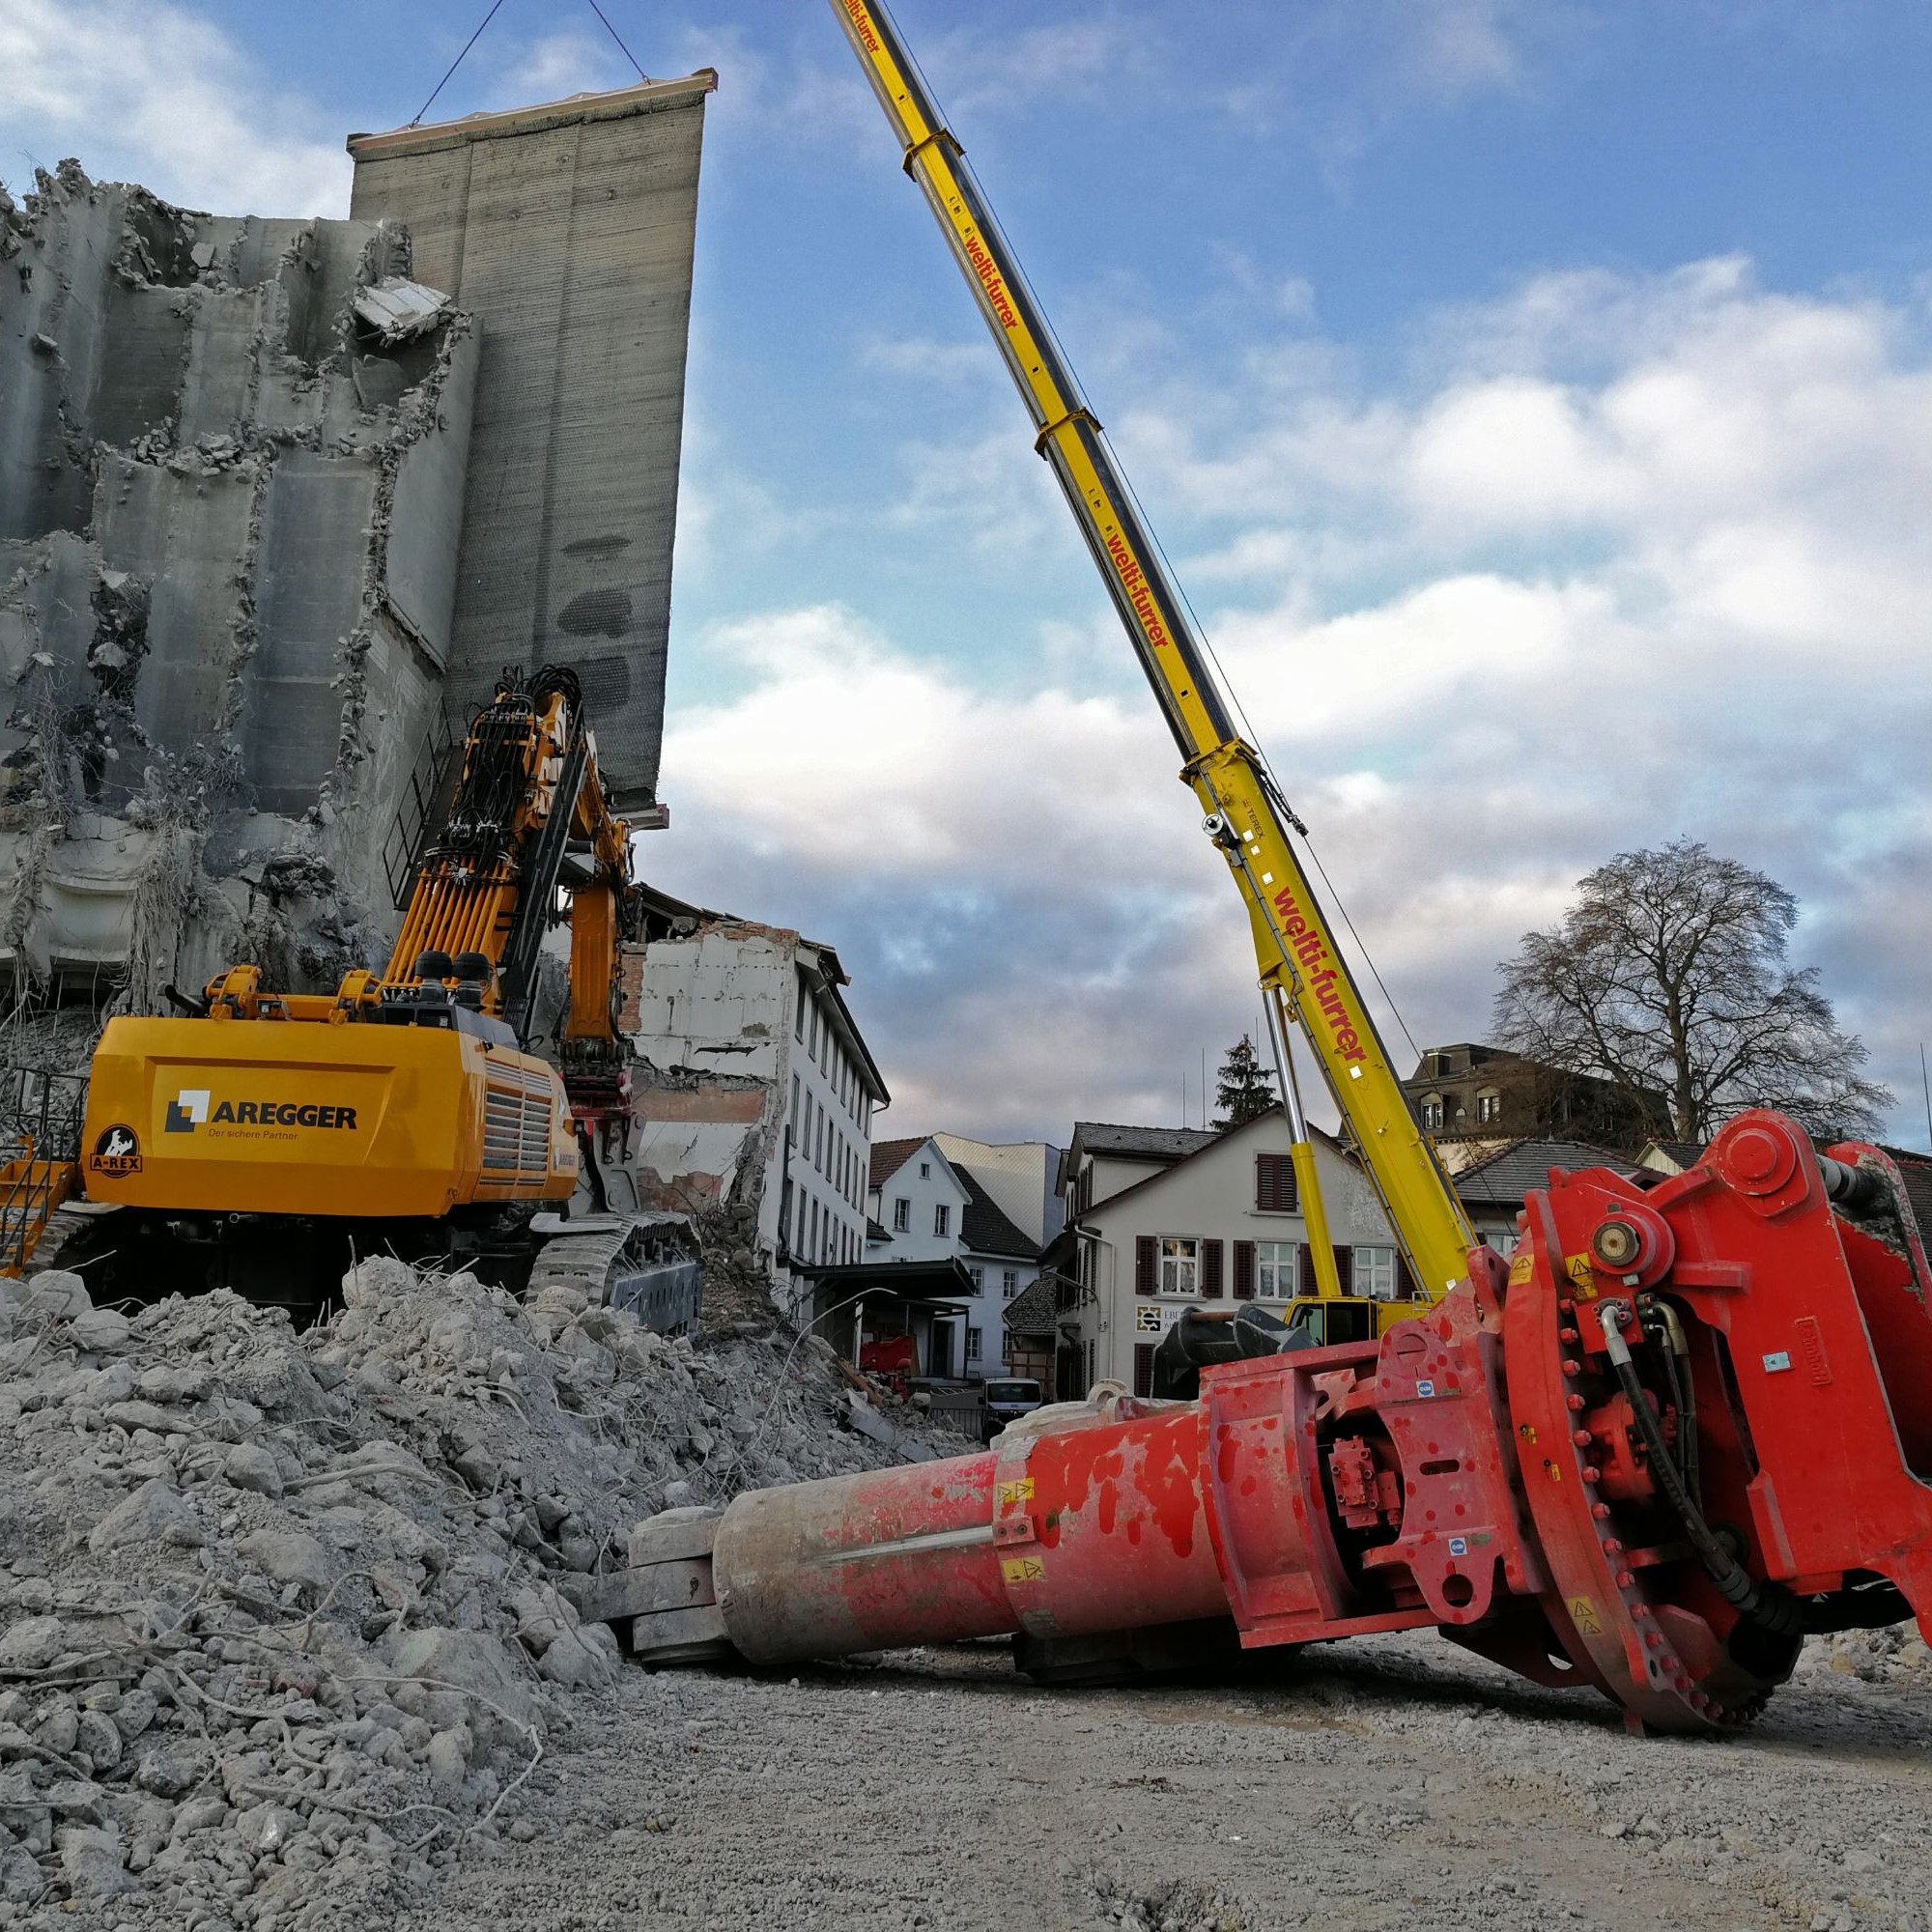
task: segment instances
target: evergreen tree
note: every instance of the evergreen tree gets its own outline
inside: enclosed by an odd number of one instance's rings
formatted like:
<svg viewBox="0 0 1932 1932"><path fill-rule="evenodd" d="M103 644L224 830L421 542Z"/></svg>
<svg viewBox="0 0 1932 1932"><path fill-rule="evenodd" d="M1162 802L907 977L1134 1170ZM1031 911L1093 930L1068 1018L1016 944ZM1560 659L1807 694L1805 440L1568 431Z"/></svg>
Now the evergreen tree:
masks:
<svg viewBox="0 0 1932 1932"><path fill-rule="evenodd" d="M1271 1074L1262 1065L1251 1038L1245 1035L1228 1052L1218 1071L1216 1104L1222 1116L1213 1122L1215 1131L1225 1131L1262 1115L1278 1102Z"/></svg>

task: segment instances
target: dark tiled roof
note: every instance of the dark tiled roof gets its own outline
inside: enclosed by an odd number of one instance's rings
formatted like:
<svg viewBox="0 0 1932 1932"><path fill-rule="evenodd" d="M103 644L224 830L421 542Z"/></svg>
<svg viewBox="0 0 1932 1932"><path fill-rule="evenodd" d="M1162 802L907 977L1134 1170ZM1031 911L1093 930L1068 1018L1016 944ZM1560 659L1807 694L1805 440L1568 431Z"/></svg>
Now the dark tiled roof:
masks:
<svg viewBox="0 0 1932 1932"><path fill-rule="evenodd" d="M1465 1205L1474 1210L1489 1207L1520 1208L1529 1191L1546 1188L1549 1168L1576 1170L1605 1166L1627 1179L1635 1179L1644 1172L1621 1155L1582 1142L1531 1136L1513 1143L1453 1176L1453 1184Z"/></svg>
<svg viewBox="0 0 1932 1932"><path fill-rule="evenodd" d="M1181 1159L1221 1138L1213 1131L1185 1128L1154 1127L1097 1122L1077 1122L1074 1130L1076 1143L1089 1154L1111 1153L1137 1159L1170 1161Z"/></svg>
<svg viewBox="0 0 1932 1932"><path fill-rule="evenodd" d="M1922 1241L1932 1248L1932 1157L1916 1151L1879 1144L1898 1168Z"/></svg>
<svg viewBox="0 0 1932 1932"><path fill-rule="evenodd" d="M1004 1308L1003 1321L1009 1330L1018 1334L1045 1334L1053 1332L1057 1324L1057 1285L1051 1277L1041 1275Z"/></svg>
<svg viewBox="0 0 1932 1932"><path fill-rule="evenodd" d="M1038 1244L1012 1223L967 1169L955 1167L953 1171L969 1197L961 1216L961 1237L968 1252L1036 1261L1040 1253Z"/></svg>
<svg viewBox="0 0 1932 1932"><path fill-rule="evenodd" d="M871 1186L880 1186L907 1161L917 1148L923 1145L924 1136L875 1143L871 1148L869 1177Z"/></svg>
<svg viewBox="0 0 1932 1932"><path fill-rule="evenodd" d="M887 1229L878 1221L868 1217L867 1227L867 1238L868 1242L891 1243L893 1237Z"/></svg>

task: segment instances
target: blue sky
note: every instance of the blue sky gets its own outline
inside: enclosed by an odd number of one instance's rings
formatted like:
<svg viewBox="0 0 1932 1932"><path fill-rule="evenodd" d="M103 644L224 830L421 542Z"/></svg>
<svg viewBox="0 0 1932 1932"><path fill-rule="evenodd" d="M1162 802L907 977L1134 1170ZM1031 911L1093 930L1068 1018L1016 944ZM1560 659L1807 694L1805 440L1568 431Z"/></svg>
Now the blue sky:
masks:
<svg viewBox="0 0 1932 1932"><path fill-rule="evenodd" d="M1179 10L1139 1L901 0L896 10L1418 1038L1482 1035L1497 960L1603 857L1687 832L1778 876L1805 901L1800 944L1900 1095L1896 1138L1926 1144L1917 1067L1932 908L1932 810L1924 766L1932 570L1932 366L1927 357L1930 11L1892 0L1290 0ZM896 1129L1065 1134L1072 1118L1177 1119L1181 1076L1251 1020L1244 923L1172 775L1173 755L964 294L823 0L605 6L648 71L718 66L701 203L665 789L674 819L643 858L670 889L837 942L898 1100ZM345 132L409 120L483 8L0 0L0 175L16 192L62 154L201 207L346 213ZM438 117L622 82L629 71L587 5L508 0L435 110Z"/></svg>

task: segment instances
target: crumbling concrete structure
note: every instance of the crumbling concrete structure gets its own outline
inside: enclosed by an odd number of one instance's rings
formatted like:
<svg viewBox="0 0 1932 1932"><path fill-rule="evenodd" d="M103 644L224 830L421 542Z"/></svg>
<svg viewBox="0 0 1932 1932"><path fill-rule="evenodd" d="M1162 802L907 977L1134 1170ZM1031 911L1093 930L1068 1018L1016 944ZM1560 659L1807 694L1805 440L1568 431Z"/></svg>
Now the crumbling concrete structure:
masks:
<svg viewBox="0 0 1932 1932"><path fill-rule="evenodd" d="M576 668L622 802L644 824L655 810L698 146L708 74L544 109L357 141L356 219L301 221L193 213L64 163L20 206L0 196L0 975L145 1010L240 957L292 989L331 988L348 966L383 963L420 826L470 716L502 668Z"/></svg>
<svg viewBox="0 0 1932 1932"><path fill-rule="evenodd" d="M412 235L415 274L452 295L477 317L482 364L448 676L459 706L481 704L503 666L561 665L577 672L599 734L600 765L621 810L648 823L657 796L696 194L705 99L718 79L709 69L692 76L434 127L350 138L355 168L351 213L364 221L402 221Z"/></svg>
<svg viewBox="0 0 1932 1932"><path fill-rule="evenodd" d="M360 299L408 269L407 237L380 224L216 217L171 208L136 186L95 184L69 162L20 207L0 198L0 676L11 700L0 720L0 959L34 978L131 975L133 1000L149 1007L171 977L195 983L224 956L246 952L296 983L321 983L381 944L361 928L381 869L370 865L441 697L476 360L469 321L438 297L406 331L358 315Z"/></svg>

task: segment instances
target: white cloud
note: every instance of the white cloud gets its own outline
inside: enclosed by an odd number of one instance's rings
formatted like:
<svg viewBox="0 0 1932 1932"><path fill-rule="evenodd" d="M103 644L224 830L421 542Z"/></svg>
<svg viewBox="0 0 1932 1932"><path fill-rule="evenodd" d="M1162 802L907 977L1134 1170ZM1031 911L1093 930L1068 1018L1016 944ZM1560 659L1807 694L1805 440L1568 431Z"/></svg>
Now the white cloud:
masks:
<svg viewBox="0 0 1932 1932"><path fill-rule="evenodd" d="M1932 727L1932 363L1910 317L1873 301L1767 293L1733 260L1655 276L1552 275L1428 330L1410 385L1366 391L1342 361L1314 358L1277 384L1264 348L1249 391L1151 393L1119 430L1132 470L1159 475L1214 583L1244 593L1209 624L1257 729L1419 1037L1483 1034L1498 957L1559 911L1578 875L1615 851L1688 833L1785 881L1805 903L1801 947L1900 1094L1916 1093L1932 812L1923 748ZM1037 687L1013 693L968 666L934 666L837 610L779 612L706 640L745 670L746 696L671 721L665 784L682 817L665 855L691 895L805 923L840 945L909 1130L941 1123L1014 1133L1064 1128L1078 1114L1174 1119L1179 1072L1251 1024L1253 966L1237 900L1201 838L1154 708L1138 687L1096 681L1094 651L1108 649L1096 586L1094 621L1042 638ZM1065 517L1058 505L1013 505L1010 475L990 454L955 473L945 514L980 531ZM964 596L978 558L948 554Z"/></svg>
<svg viewBox="0 0 1932 1932"><path fill-rule="evenodd" d="M136 180L175 203L223 213L258 210L288 215L346 216L351 167L340 132L313 108L269 84L215 23L199 13L167 0L0 0L0 124L8 128L11 148L26 147L45 166L73 154L94 177Z"/></svg>

